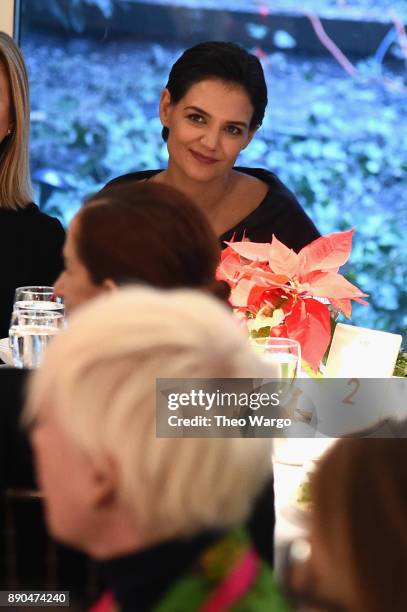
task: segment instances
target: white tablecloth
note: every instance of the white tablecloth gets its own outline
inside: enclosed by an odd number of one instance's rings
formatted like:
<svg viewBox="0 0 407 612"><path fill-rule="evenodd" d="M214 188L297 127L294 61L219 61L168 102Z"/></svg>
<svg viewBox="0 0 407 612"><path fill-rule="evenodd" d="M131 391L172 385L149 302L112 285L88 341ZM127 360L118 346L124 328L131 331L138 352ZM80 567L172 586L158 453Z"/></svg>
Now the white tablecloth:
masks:
<svg viewBox="0 0 407 612"><path fill-rule="evenodd" d="M298 486L305 475L303 467L287 465L278 463L274 463L274 480L276 519L275 542L276 548L291 540L304 534L306 530L306 524L300 512L296 510L291 501L295 496Z"/></svg>
<svg viewBox="0 0 407 612"><path fill-rule="evenodd" d="M274 557L274 569L277 581L281 576L284 554L283 555L285 545L290 541L298 537L304 536L307 532L306 522L303 517L292 505L292 498L295 497L296 491L299 484L304 477L304 467L288 465L274 462L274 480L275 502L276 519Z"/></svg>

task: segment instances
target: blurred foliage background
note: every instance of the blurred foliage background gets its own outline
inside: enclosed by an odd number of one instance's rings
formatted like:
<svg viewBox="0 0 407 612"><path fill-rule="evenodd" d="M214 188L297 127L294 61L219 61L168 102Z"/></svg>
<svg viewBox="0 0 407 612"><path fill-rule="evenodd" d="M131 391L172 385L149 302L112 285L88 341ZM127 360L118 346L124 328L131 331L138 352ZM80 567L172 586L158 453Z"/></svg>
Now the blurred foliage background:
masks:
<svg viewBox="0 0 407 612"><path fill-rule="evenodd" d="M243 165L266 167L275 172L293 190L322 233L355 227L354 248L345 275L369 294L370 307L355 306L353 324L407 334L407 140L404 135L407 123L407 40L403 24L407 19L406 1L381 0L380 6L372 0L308 0L300 13L293 0L176 0L150 0L47 0L45 11L43 0L22 1L22 46L29 68L32 97L32 168L41 207L67 224L85 196L101 187L108 179L133 170L163 167L168 159L158 118L158 99L170 67L185 47L199 40L216 39L234 40L258 55L263 63L269 88L269 104L264 124L239 161ZM335 46L329 51L318 34L320 24Z"/></svg>

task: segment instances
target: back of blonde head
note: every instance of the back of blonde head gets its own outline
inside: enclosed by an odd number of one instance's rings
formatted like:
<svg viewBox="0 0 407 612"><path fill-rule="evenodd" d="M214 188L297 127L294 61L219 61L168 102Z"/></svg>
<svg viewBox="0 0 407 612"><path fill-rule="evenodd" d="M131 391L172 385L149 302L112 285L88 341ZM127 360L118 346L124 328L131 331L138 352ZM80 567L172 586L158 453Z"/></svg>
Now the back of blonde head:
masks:
<svg viewBox="0 0 407 612"><path fill-rule="evenodd" d="M23 207L33 199L29 167L29 141L30 119L29 88L26 69L23 58L19 49L12 39L5 32L0 32L0 65L3 69L9 82L11 108L12 126L11 132L0 145L0 208L17 209Z"/></svg>
<svg viewBox="0 0 407 612"><path fill-rule="evenodd" d="M249 348L245 334L238 327L230 312L216 300L197 291L184 290L164 291L140 287L123 289L94 301L78 311L70 322L69 329L56 338L49 348L43 366L33 377L29 404L26 409L26 422L45 409L56 410L64 426L83 450L96 459L109 455L117 463L120 476L119 494L134 514L138 527L149 537L160 538L193 533L206 528L220 528L240 523L247 517L254 499L270 473L270 441L264 439L156 438L155 378L226 378L264 376L263 368Z"/></svg>

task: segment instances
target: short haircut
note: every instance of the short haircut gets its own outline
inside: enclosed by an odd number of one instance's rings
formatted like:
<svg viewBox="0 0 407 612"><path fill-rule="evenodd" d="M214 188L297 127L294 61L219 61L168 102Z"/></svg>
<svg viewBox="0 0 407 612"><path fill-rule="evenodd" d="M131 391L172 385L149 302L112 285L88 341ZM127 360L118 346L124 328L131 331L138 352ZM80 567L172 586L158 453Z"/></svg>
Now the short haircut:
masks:
<svg viewBox="0 0 407 612"><path fill-rule="evenodd" d="M18 209L23 207L32 201L33 197L30 175L29 162L29 142L30 120L29 86L25 64L21 52L10 36L0 31L0 71L2 68L9 83L12 126L11 132L0 144L0 208Z"/></svg>
<svg viewBox="0 0 407 612"><path fill-rule="evenodd" d="M267 104L267 88L262 67L258 58L234 43L211 41L198 44L186 50L174 64L171 69L166 87L170 94L172 103L176 104L182 99L192 85L207 79L217 79L232 84L238 85L244 89L250 100L254 110L249 128L253 130L261 125ZM167 141L169 132L168 128L164 127L162 131L163 140Z"/></svg>
<svg viewBox="0 0 407 612"><path fill-rule="evenodd" d="M204 214L183 194L171 187L150 182L125 182L108 186L87 201L78 216L78 226L76 241L78 256L87 269L92 281L98 286L108 277L118 284L140 282L163 288L191 287L205 289L223 299L229 296L229 287L222 281L216 281L215 276L221 253L220 243Z"/></svg>
<svg viewBox="0 0 407 612"><path fill-rule="evenodd" d="M193 534L203 529L224 528L240 523L247 518L256 497L271 474L271 441L267 439L211 438L156 438L155 389L157 378L207 378L264 377L264 366L248 345L246 335L227 308L217 300L198 291L188 290L166 291L142 287L128 287L96 299L81 308L71 318L69 328L54 339L47 350L43 364L33 377L25 413L26 425L35 419L42 409L54 410L64 429L84 452L96 460L109 457L115 461L119 474L119 496L134 515L135 526L144 534L158 539Z"/></svg>

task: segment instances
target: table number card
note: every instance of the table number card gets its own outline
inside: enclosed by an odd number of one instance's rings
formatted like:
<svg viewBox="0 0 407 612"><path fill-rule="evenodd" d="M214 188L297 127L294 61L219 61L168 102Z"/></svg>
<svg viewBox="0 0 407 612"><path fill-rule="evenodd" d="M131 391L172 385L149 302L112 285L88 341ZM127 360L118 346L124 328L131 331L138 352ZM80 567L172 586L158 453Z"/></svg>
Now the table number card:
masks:
<svg viewBox="0 0 407 612"><path fill-rule="evenodd" d="M314 386L314 392L313 399L315 403L317 421L316 425L317 435L336 437L351 435L355 433L374 426L385 418L392 416L392 411L396 409L388 403L390 379L354 378L324 379ZM319 388L316 394L315 387Z"/></svg>
<svg viewBox="0 0 407 612"><path fill-rule="evenodd" d="M339 323L336 327L326 365L325 377L330 378L387 378L392 376L402 339L400 335Z"/></svg>

